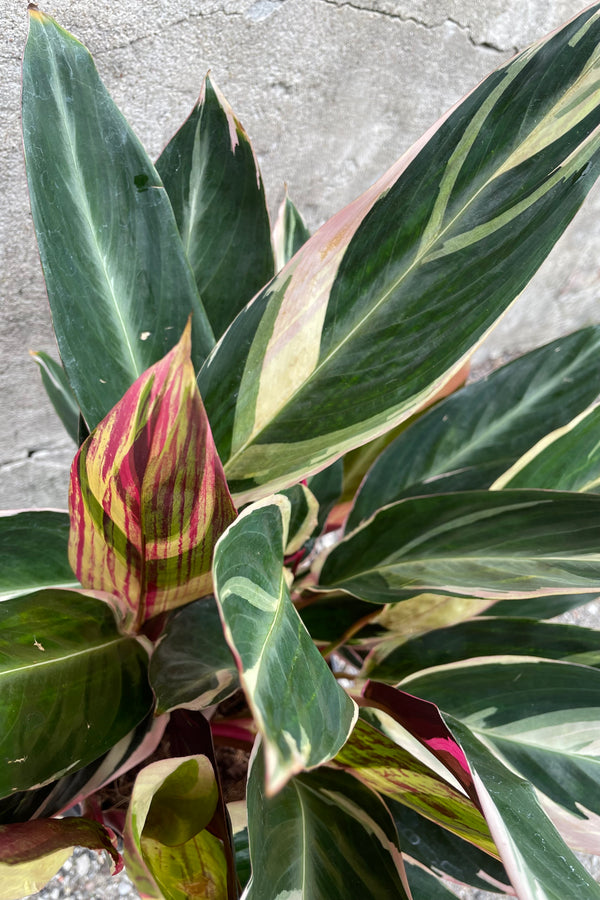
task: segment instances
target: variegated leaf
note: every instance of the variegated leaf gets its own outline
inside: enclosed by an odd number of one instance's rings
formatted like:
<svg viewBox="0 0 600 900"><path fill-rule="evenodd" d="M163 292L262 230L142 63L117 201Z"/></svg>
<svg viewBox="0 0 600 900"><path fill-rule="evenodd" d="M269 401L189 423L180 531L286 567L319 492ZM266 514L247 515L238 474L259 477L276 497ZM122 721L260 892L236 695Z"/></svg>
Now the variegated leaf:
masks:
<svg viewBox="0 0 600 900"><path fill-rule="evenodd" d="M560 807L583 826L588 834L587 849L600 846L600 751L600 670L581 663L507 655L459 661L408 676L401 681L402 688L434 702L446 713L461 721L515 771L537 788L543 798ZM576 833L573 837L566 831L565 837L573 846L580 848Z"/></svg>
<svg viewBox="0 0 600 900"><path fill-rule="evenodd" d="M219 337L242 308L273 275L274 265L269 219L260 171L248 136L225 99L207 74L198 101L189 117L161 154L156 166L171 201L186 253L192 267L200 294L215 336Z"/></svg>
<svg viewBox="0 0 600 900"><path fill-rule="evenodd" d="M248 785L248 828L252 875L241 900L346 900L357 897L411 900L395 828L389 812L377 794L349 774L326 767L296 776L274 797L269 797L265 790L265 765L260 746L251 761Z"/></svg>
<svg viewBox="0 0 600 900"><path fill-rule="evenodd" d="M448 381L528 282L578 208L600 171L600 107L598 103L600 15L597 3L554 34L529 48L493 73L421 139L396 165L362 196L327 222L235 320L203 367L198 379L232 492L244 500L263 496L322 468L348 450L388 430L420 408Z"/></svg>
<svg viewBox="0 0 600 900"><path fill-rule="evenodd" d="M596 398L600 390L600 326L583 329L524 355L439 403L395 439L376 460L362 484L346 523L346 531L352 530L383 506L409 496L489 488L494 480L551 430L564 425ZM520 482L512 487L546 487L560 489L577 489L557 484L539 484Z"/></svg>
<svg viewBox="0 0 600 900"><path fill-rule="evenodd" d="M583 412L566 425L547 435L526 453L506 472L493 483L492 489L540 488L558 490L600 492L600 406L596 406Z"/></svg>
<svg viewBox="0 0 600 900"><path fill-rule="evenodd" d="M485 821L480 811L456 784L454 777L448 770L441 775L438 767L434 770L412 746L408 747L397 742L378 728L379 722L375 721L372 725L360 718L349 739L335 758L332 764L352 774L373 790L418 812L488 853L496 854L497 852ZM393 735L400 741L405 736Z"/></svg>
<svg viewBox="0 0 600 900"><path fill-rule="evenodd" d="M225 635L238 664L240 679L259 730L264 736L268 794L279 791L294 773L318 766L335 756L349 735L357 715L356 706L339 685L311 639L291 601L283 563L290 517L290 501L282 494L246 508L220 539L216 548L213 568L216 594L224 625Z"/></svg>
<svg viewBox="0 0 600 900"><path fill-rule="evenodd" d="M217 704L239 689L238 673L234 659L224 637L217 605L213 597L209 596L193 602L176 611L169 619L160 640L152 655L149 671L150 682L156 696L158 712L164 712L177 707L200 709Z"/></svg>
<svg viewBox="0 0 600 900"><path fill-rule="evenodd" d="M137 776L131 799L124 836L125 844L124 852L127 869L141 893L165 900L188 900L192 897L228 900L227 885L227 865L222 842L207 830L217 808L218 788L213 767L206 756L197 755L172 759L164 759L146 766Z"/></svg>
<svg viewBox="0 0 600 900"><path fill-rule="evenodd" d="M236 516L197 387L190 355L190 330L189 323L180 341L164 358L141 376L82 446L72 465L69 501L71 520L69 559L83 586L112 594L121 610L126 628L137 630L146 619L211 592L210 569L214 542Z"/></svg>
<svg viewBox="0 0 600 900"><path fill-rule="evenodd" d="M287 184L285 188L284 198L279 208L276 220L273 229L273 242L276 271L280 271L311 236L299 212L288 196Z"/></svg>
<svg viewBox="0 0 600 900"><path fill-rule="evenodd" d="M405 599L419 593L441 593L485 599L521 598L566 591L597 594L600 575L600 495L561 492L516 490L512 491L478 491L411 498L386 506L332 549L325 560L319 578L320 586L329 589L343 589L365 600L381 603Z"/></svg>
<svg viewBox="0 0 600 900"><path fill-rule="evenodd" d="M86 48L52 19L30 4L30 29L23 62L23 133L31 206L61 358L71 386L90 429L96 426L137 378L173 346L193 312L194 362L197 370L215 342L186 257L169 200L155 168L105 88Z"/></svg>
<svg viewBox="0 0 600 900"><path fill-rule="evenodd" d="M600 886L564 842L558 832L542 810L529 783L520 778L509 769L462 723L449 716L444 717L467 754L472 768L484 813L517 897L540 900L600 900Z"/></svg>
<svg viewBox="0 0 600 900"><path fill-rule="evenodd" d="M430 668L464 660L504 655L534 657L562 660L600 667L600 631L573 625L557 624L518 618L483 617L446 627L441 627L408 639L384 642L377 645L365 661L364 674L375 680L396 684L409 675ZM392 607L400 610L406 603Z"/></svg>
<svg viewBox="0 0 600 900"><path fill-rule="evenodd" d="M364 692L365 696L395 717L406 729L435 754L458 763L457 775L464 771L461 759L467 764L468 780L463 783L480 805L513 887L519 897L543 900L575 900L579 897L600 898L600 888L567 846L541 808L530 785L507 768L475 735L463 722L440 710L433 702L414 697L386 685L369 682ZM473 726L478 727L478 713L492 725L495 720L509 719L511 714L488 700L483 684L470 692L471 700L476 695L475 703L469 704L469 698L456 695L457 684L450 686L442 675L438 680L442 692L459 706L469 709ZM547 712L553 706L553 689L538 695ZM506 682L502 681L503 697L509 698L515 686L508 672ZM419 677L404 682L411 690L416 689ZM578 701L579 710L585 712L585 696ZM531 724L542 725L543 711L541 716ZM527 723L527 710L523 709L523 724ZM552 679L552 686L557 685L560 679ZM511 704L513 710L518 704L513 700ZM440 741L439 737L445 733L447 737ZM501 678L494 681L497 688ZM534 661L543 666L543 661Z"/></svg>

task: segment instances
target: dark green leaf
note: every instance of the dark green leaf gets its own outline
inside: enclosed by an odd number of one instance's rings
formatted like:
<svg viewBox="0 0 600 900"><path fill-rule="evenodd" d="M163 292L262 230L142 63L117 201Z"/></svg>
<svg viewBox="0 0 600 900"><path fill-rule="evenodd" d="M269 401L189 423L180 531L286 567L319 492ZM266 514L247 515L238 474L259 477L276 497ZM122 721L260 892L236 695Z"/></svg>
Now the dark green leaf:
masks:
<svg viewBox="0 0 600 900"><path fill-rule="evenodd" d="M512 466L493 486L497 489L526 487L574 491L587 491L600 492L600 405L577 416L567 425L549 434Z"/></svg>
<svg viewBox="0 0 600 900"><path fill-rule="evenodd" d="M329 514L342 494L344 466L342 458L317 474L308 478L307 483L311 491L318 500L319 506L318 522L316 532L320 534L325 526L326 521Z"/></svg>
<svg viewBox="0 0 600 900"><path fill-rule="evenodd" d="M456 900L456 895L452 892L434 875L420 866L405 860L405 867L412 895L412 900Z"/></svg>
<svg viewBox="0 0 600 900"><path fill-rule="evenodd" d="M187 605L170 616L162 638L152 656L149 669L150 682L156 696L158 713L181 706L199 709L219 703L240 688L236 665L225 639L217 605L213 597L206 597Z"/></svg>
<svg viewBox="0 0 600 900"><path fill-rule="evenodd" d="M507 875L501 862L450 832L401 804L388 799L387 804L393 815L405 856L408 856L439 874L481 890L504 892L511 889Z"/></svg>
<svg viewBox="0 0 600 900"><path fill-rule="evenodd" d="M310 237L309 232L298 210L289 198L286 184L284 198L279 208L277 218L273 230L273 241L276 271L280 270L288 262Z"/></svg>
<svg viewBox="0 0 600 900"><path fill-rule="evenodd" d="M216 338L220 336L237 314L275 272L269 220L262 181L250 140L226 101L207 75L199 99L190 116L165 149L156 164L172 204L186 254L194 272L198 289Z"/></svg>
<svg viewBox="0 0 600 900"><path fill-rule="evenodd" d="M84 766L114 746L147 715L152 705L152 696L147 680L147 655L138 642L119 633L112 610L103 602L72 591L46 590L25 596L4 600L0 605L0 756L5 761L0 770L0 798L16 791L28 789Z"/></svg>
<svg viewBox="0 0 600 900"><path fill-rule="evenodd" d="M395 684L407 676L425 669L454 662L488 656L523 656L570 661L600 667L600 631L571 625L552 624L517 618L486 618L459 623L451 627L434 630L404 642L374 650L367 662L365 672L370 678Z"/></svg>
<svg viewBox="0 0 600 900"><path fill-rule="evenodd" d="M141 373L163 356L178 340L189 316L193 312L193 350L196 369L201 365L214 342L182 245L167 194L149 158L107 92L85 47L46 15L30 7L30 29L23 63L23 131L31 205L61 359L74 393L90 428L97 425Z"/></svg>
<svg viewBox="0 0 600 900"><path fill-rule="evenodd" d="M45 587L75 587L79 584L68 562L69 513L49 510L28 510L18 513L0 513L0 600Z"/></svg>
<svg viewBox="0 0 600 900"><path fill-rule="evenodd" d="M70 437L78 444L80 410L65 373L63 367L47 354L41 351L33 352L32 350L31 355L39 367L42 382L49 398L56 412Z"/></svg>
<svg viewBox="0 0 600 900"><path fill-rule="evenodd" d="M347 900L351 898L389 898L409 900L404 869L392 818L378 795L344 772L323 768L294 777L275 797L267 797L264 790L265 774L261 751L252 762L248 786L248 822L252 876L247 889L246 900Z"/></svg>
<svg viewBox="0 0 600 900"><path fill-rule="evenodd" d="M352 530L383 506L408 496L487 488L534 444L550 431L566 423L587 406L600 393L600 326L584 329L531 352L499 369L480 381L466 387L439 403L393 441L375 462L363 483L347 522L346 531ZM511 487L545 487L573 490L569 485L528 483L522 482Z"/></svg>
<svg viewBox="0 0 600 900"><path fill-rule="evenodd" d="M517 491L471 492L410 498L385 507L335 547L326 559L320 574L320 584L325 588L346 590L365 600L380 603L398 600L422 592L440 592L465 597L488 599L518 598L576 590L591 594L597 591L600 574L600 495L521 490Z"/></svg>

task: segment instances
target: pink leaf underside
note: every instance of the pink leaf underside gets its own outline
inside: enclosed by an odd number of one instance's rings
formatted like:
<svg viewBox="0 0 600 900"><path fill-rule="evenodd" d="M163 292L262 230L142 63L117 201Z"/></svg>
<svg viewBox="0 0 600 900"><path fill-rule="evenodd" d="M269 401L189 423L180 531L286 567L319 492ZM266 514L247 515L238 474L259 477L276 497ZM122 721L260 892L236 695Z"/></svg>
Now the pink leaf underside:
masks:
<svg viewBox="0 0 600 900"><path fill-rule="evenodd" d="M236 515L197 385L190 354L190 326L189 322L180 341L165 357L141 375L81 447L72 464L69 503L71 524L68 558L83 587L106 592L116 597L127 627L139 628L147 619L211 592L210 570L214 543Z"/></svg>
<svg viewBox="0 0 600 900"><path fill-rule="evenodd" d="M439 760L455 777L477 808L481 808L470 767L462 749L445 724L436 705L430 702L414 696L389 685L373 681L368 681L363 691L363 697L367 705L376 707L391 716Z"/></svg>

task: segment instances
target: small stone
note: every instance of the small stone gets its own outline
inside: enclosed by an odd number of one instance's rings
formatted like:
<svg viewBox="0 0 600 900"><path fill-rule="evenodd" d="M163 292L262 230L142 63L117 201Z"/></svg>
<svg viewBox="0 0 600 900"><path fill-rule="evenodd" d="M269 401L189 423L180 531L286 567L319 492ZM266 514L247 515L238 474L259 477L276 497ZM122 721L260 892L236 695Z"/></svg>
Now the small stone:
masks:
<svg viewBox="0 0 600 900"><path fill-rule="evenodd" d="M77 876L83 878L87 875L90 868L90 858L87 854L79 856L76 860L76 868Z"/></svg>

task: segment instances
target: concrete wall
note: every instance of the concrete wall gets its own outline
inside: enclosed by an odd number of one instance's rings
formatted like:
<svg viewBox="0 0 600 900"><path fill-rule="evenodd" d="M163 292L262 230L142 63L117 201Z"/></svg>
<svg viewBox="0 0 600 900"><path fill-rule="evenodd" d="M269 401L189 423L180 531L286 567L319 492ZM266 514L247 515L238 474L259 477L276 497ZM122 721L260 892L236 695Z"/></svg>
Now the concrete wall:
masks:
<svg viewBox="0 0 600 900"><path fill-rule="evenodd" d="M272 211L277 208L286 180L292 197L313 229L371 184L434 120L487 73L525 45L579 11L584 0L314 0L160 0L111 2L104 0L39 0L42 9L56 18L90 47L105 83L154 158L189 112L208 68L244 124L256 147ZM0 417L0 508L66 504L67 469L73 450L46 399L28 349L55 350L28 203L21 147L19 113L20 61L27 30L26 0L0 0L3 26L0 41L0 129ZM478 355L480 360L526 349L581 325L599 320L600 193L595 192L531 286Z"/></svg>

